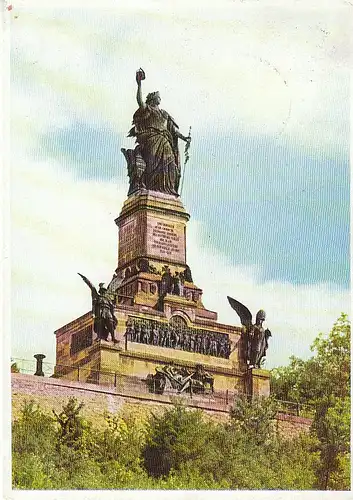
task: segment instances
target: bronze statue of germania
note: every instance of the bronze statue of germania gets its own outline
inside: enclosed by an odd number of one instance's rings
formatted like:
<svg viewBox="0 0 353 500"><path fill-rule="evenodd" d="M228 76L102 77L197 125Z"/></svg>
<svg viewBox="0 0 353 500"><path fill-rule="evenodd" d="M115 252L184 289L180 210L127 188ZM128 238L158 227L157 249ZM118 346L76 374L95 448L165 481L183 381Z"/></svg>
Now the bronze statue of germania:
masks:
<svg viewBox="0 0 353 500"><path fill-rule="evenodd" d="M180 159L178 149L178 138L189 144L191 140L190 134L188 137L181 134L175 121L167 112L159 107L161 99L158 91L148 94L145 103L142 98L141 81L146 78L144 72L141 68L136 72L137 92L137 100L139 107L133 116L133 126L127 136L136 138L137 145L134 150L121 148L127 161L128 167L128 173L130 180L129 195L141 189L156 191L178 196L178 192L181 174Z"/></svg>

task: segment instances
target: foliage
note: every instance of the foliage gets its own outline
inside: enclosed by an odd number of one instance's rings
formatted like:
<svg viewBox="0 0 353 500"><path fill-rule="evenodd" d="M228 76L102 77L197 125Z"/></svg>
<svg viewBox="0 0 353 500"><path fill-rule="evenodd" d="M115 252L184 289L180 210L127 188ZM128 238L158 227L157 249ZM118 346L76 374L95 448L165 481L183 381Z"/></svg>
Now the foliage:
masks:
<svg viewBox="0 0 353 500"><path fill-rule="evenodd" d="M20 413L20 417L13 422L13 436L12 443L13 451L22 454L34 454L42 458L54 453L55 444L56 430L53 418L42 411L39 406L35 404L33 400L25 401Z"/></svg>
<svg viewBox="0 0 353 500"><path fill-rule="evenodd" d="M320 441L321 459L321 463L317 475L318 476L317 485L320 489L336 489L339 484L341 489L348 489L350 482L344 466L343 468L342 465L347 458L350 450L350 397L345 397L344 399L334 398L329 399L323 398L317 405L317 409L313 425L313 431L318 437Z"/></svg>
<svg viewBox="0 0 353 500"><path fill-rule="evenodd" d="M346 464L349 459L350 441L350 323L346 315L342 314L335 323L328 337L319 334L312 344L311 349L314 354L309 360L305 361L292 357L289 366L278 368L272 371L272 391L278 399L293 400L314 405L315 414L312 431L319 441L318 448L320 452L320 463L317 468L316 477L316 487L320 489L349 489L350 482Z"/></svg>
<svg viewBox="0 0 353 500"><path fill-rule="evenodd" d="M182 465L192 460L196 460L200 461L204 457L206 458L210 445L209 437L212 432L213 426L204 420L204 416L201 410L191 411L180 404L177 404L169 410L168 410L160 417L152 416L148 425L148 436L146 445L143 451L144 463L146 469L149 474L154 477L159 477L168 475L172 469L176 471L180 470Z"/></svg>
<svg viewBox="0 0 353 500"><path fill-rule="evenodd" d="M253 441L258 445L265 444L268 440L273 432L273 420L277 412L277 403L271 398L256 398L250 399L246 397L242 397L237 399L230 411L232 423L243 435L246 435L247 439Z"/></svg>
<svg viewBox="0 0 353 500"><path fill-rule="evenodd" d="M13 422L12 447L13 451L13 459L12 463L13 473L13 482L16 487L26 489L32 488L33 489L50 488L51 482L51 476L53 467L50 457L55 454L56 430L53 418L45 413L32 401L25 401L21 410L19 418Z"/></svg>
<svg viewBox="0 0 353 500"><path fill-rule="evenodd" d="M324 397L332 396L340 398L350 395L350 324L346 315L342 314L333 327L327 339L321 334L315 339L311 347L314 356L306 361L291 356L289 366L274 369L271 373L271 387L272 393L277 399L289 401L299 401L303 403L311 403L315 404Z"/></svg>
<svg viewBox="0 0 353 500"><path fill-rule="evenodd" d="M339 398L343 398L350 395L350 323L346 314L342 314L333 327L327 340L321 333L315 340L312 346L312 350L317 353L315 357L315 368L317 371L317 387L316 398L321 400L322 394L326 397L330 395Z"/></svg>
<svg viewBox="0 0 353 500"><path fill-rule="evenodd" d="M192 465L182 466L179 471L172 470L167 478L155 482L159 489L200 490L229 489L229 483L225 480L217 482L214 478L212 472L202 473L196 467L192 467Z"/></svg>
<svg viewBox="0 0 353 500"><path fill-rule="evenodd" d="M346 317L341 316L328 337L319 336L313 344L313 357L306 362L293 357L290 366L273 371L273 384L276 398L295 399L300 403L312 403L316 409L311 434L304 434L292 439L285 439L278 434L275 422L276 404L270 397L251 400L239 398L232 407L229 420L223 423L211 420L200 410L194 410L177 403L159 415L152 415L146 424L132 415L121 413L105 415L105 423L97 429L81 415L84 404L71 397L59 413L47 414L31 401L25 403L18 418L13 423L13 487L21 489L220 489L260 489L297 490L326 489L347 490L350 483L350 397L349 393L350 375L350 355L349 348L350 326Z"/></svg>
<svg viewBox="0 0 353 500"><path fill-rule="evenodd" d="M12 458L12 467L13 473L12 475L13 487L17 489L51 489L53 486L48 470L46 470L40 457L33 453L22 453L14 452Z"/></svg>
<svg viewBox="0 0 353 500"><path fill-rule="evenodd" d="M19 370L18 366L16 362L13 362L11 365L11 373L20 373L20 368Z"/></svg>
<svg viewBox="0 0 353 500"><path fill-rule="evenodd" d="M80 414L81 410L84 406L84 402L78 403L76 398L70 397L67 403L58 415L53 409L54 416L60 427L59 436L59 440L58 442L60 446L65 445L77 449L83 450L86 444L86 440L89 435L89 425Z"/></svg>
<svg viewBox="0 0 353 500"><path fill-rule="evenodd" d="M294 356L290 356L290 365L276 368L271 371L271 394L278 399L284 401L304 401L306 402L311 401L310 394L310 378L306 381L306 372L304 368L306 362Z"/></svg>
<svg viewBox="0 0 353 500"><path fill-rule="evenodd" d="M250 438L254 427L244 425L243 418L250 423L254 414L259 420L259 414L268 417L273 410L268 402L259 400L252 405L242 402L235 406L231 422L219 423L207 420L201 410L190 410L178 403L159 416L152 416L145 428L132 416L120 414L106 416L106 426L90 432L90 439L82 439L90 427L77 411L80 406L76 401L69 401L59 414L63 423L70 416L76 423L63 428L57 418L47 415L31 402L25 405L19 419L13 423L13 484L15 488L26 489L245 489L309 489L313 487L317 465L317 453L310 435L290 441L281 440L273 429L267 433L269 427L260 425L266 432L266 444ZM24 441L24 429L36 430ZM340 469L348 469L343 461ZM335 477L336 483L341 481L341 477ZM84 425L80 431L76 430L79 425Z"/></svg>
<svg viewBox="0 0 353 500"><path fill-rule="evenodd" d="M251 400L244 398L239 398L230 410L231 420L230 424L226 424L223 439L219 444L226 458L218 467L216 477L219 473L229 481L231 489L312 489L315 476L315 467L317 467L318 455L315 451L316 442L313 438L303 435L290 439L284 439L278 433L274 418L277 412L277 404L272 398L258 398Z"/></svg>
<svg viewBox="0 0 353 500"><path fill-rule="evenodd" d="M121 480L125 480L133 472L141 472L141 451L145 441L145 429L130 415L127 416L106 414L107 428L104 429L97 433L95 440L91 443L91 454L94 454L96 460L102 467L110 469L115 476Z"/></svg>
<svg viewBox="0 0 353 500"><path fill-rule="evenodd" d="M225 460L220 466L220 470L217 474L221 473L223 477L226 477L231 489L245 489L249 490L256 489L283 489L313 489L318 456L314 453L312 440L299 437L292 440L282 439L274 434L266 446L257 444L253 441L248 441L245 435L239 434L228 440L224 453Z"/></svg>

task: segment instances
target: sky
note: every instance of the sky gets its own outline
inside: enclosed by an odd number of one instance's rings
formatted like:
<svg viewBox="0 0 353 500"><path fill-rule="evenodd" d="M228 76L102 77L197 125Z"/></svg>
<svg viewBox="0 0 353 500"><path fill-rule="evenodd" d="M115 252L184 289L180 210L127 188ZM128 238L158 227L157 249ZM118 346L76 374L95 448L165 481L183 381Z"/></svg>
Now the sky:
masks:
<svg viewBox="0 0 353 500"><path fill-rule="evenodd" d="M99 6L85 2L64 2L49 8L36 3L19 1L7 15L11 51L10 126L11 357L31 360L36 352L44 353L48 363L55 363L55 330L89 310L91 305L90 293L76 272L86 275L93 283L109 282L117 265L117 228L114 222L127 195L128 183L125 160L119 149L133 146L133 140L126 137L137 106L135 72L140 66L147 72L142 94L160 90L162 105L174 118L185 136L192 125L191 157L185 169L181 199L191 218L187 227L187 258L196 284L203 289L204 306L219 313L219 321L240 326L239 318L227 303L227 294L245 304L254 314L261 308L267 312L266 326L272 331L266 368L287 364L291 355L308 358L311 344L319 332L328 333L341 312L350 312L349 271L349 78L352 3L297 1L266 2L222 0L216 3L202 2L99 2Z"/></svg>

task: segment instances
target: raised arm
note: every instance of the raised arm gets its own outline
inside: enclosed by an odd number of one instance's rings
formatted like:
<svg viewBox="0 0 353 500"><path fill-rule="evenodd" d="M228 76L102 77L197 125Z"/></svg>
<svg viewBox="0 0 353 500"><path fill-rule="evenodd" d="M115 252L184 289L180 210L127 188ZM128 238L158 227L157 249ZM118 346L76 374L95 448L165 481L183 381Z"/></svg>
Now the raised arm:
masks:
<svg viewBox="0 0 353 500"><path fill-rule="evenodd" d="M144 108L145 107L145 103L143 101L141 87L141 82L138 82L137 93L137 102L140 108Z"/></svg>
<svg viewBox="0 0 353 500"><path fill-rule="evenodd" d="M144 71L143 71L141 67L136 73L137 91L137 102L140 108L144 108L145 106L145 104L142 97L141 82L145 77Z"/></svg>

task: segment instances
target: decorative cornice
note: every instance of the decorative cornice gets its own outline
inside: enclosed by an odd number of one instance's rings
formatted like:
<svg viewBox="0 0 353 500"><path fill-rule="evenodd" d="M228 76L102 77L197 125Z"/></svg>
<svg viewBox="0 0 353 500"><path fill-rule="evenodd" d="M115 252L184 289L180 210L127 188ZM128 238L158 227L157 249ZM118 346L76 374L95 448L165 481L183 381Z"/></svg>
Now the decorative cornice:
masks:
<svg viewBox="0 0 353 500"><path fill-rule="evenodd" d="M82 327L87 326L91 324L93 324L92 314L91 310L83 315L77 318L61 327L54 331L55 336L56 335L61 335L70 331L70 333L74 332L82 328Z"/></svg>
<svg viewBox="0 0 353 500"><path fill-rule="evenodd" d="M181 203L178 207L173 208L168 202L162 198L152 198L147 195L140 195L140 197L134 200L129 203L129 199L125 203L119 216L115 219L115 223L119 226L124 220L132 214L143 211L155 213L161 213L165 215L173 216L182 219L184 219L186 223L190 218L190 214L186 212Z"/></svg>

